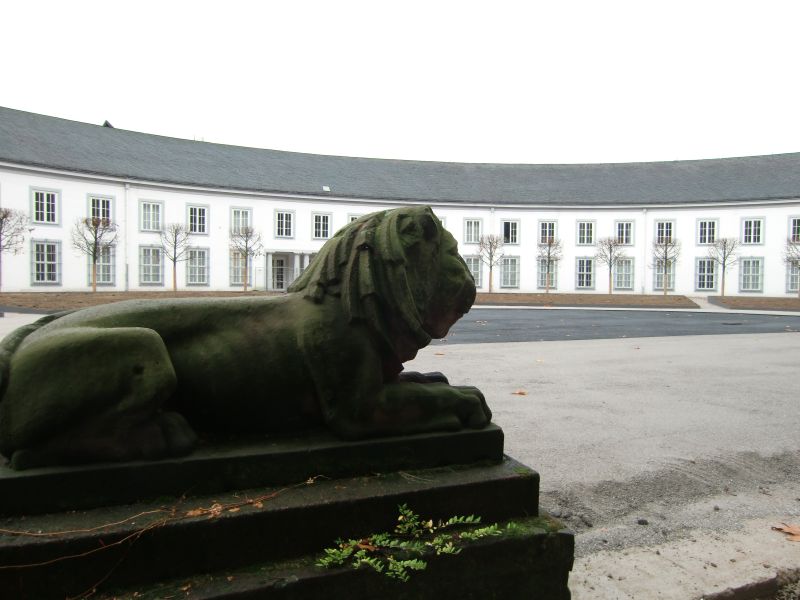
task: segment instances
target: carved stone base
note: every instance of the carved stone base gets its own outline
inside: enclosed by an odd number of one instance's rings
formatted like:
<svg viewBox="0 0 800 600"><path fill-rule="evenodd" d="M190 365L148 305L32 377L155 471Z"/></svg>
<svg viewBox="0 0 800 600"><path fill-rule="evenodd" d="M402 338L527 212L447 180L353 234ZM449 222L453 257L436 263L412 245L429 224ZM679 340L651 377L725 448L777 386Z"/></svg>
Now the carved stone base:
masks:
<svg viewBox="0 0 800 600"><path fill-rule="evenodd" d="M185 498L170 497L136 503L41 515L14 516L4 519L3 529L21 532L65 533L49 536L0 534L0 566L50 563L37 567L0 569L0 587L12 597L61 598L97 587L112 596L162 598L192 590L192 598L323 598L342 597L429 598L569 598L567 579L573 556L573 536L554 519L538 513L538 474L508 457L488 458L463 464L452 448L444 450L455 434L407 437L402 443L411 451L402 455L417 468L403 468L396 459L391 469L380 470L364 459L372 471L344 475L353 465L338 465L334 457L354 456L351 444L335 443L328 451L310 452L294 481L205 493L188 493ZM337 538L355 538L393 529L400 503L426 518L445 519L455 515L479 515L484 523L517 522L516 532L467 544L459 555L430 558L427 570L415 573L406 584L366 570L316 568L322 549L331 546ZM420 469L415 437L420 453L439 443L451 464L443 465L441 453L435 466ZM247 453L232 453L229 463L220 458L209 478L219 480L225 464L236 473ZM369 441L374 451L387 458L400 439ZM69 479L76 469L48 470L39 476L57 477L66 486L78 486ZM476 433L499 437L502 452L502 431L496 428ZM460 444L464 456L475 456L469 442ZM45 492L54 499L61 491L56 485ZM48 505L43 499L29 498L38 507ZM110 486L100 477L93 487ZM137 473L138 465L128 464L128 473ZM269 461L261 463L269 471Z"/></svg>

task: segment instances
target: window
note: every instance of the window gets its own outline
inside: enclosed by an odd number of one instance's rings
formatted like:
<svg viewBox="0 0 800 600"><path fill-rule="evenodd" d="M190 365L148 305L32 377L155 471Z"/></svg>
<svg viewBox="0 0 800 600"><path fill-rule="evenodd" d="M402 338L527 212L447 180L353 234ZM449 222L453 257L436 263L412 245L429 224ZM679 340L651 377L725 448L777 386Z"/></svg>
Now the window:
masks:
<svg viewBox="0 0 800 600"><path fill-rule="evenodd" d="M143 201L141 204L141 231L160 231L162 227L162 203L158 202L153 202Z"/></svg>
<svg viewBox="0 0 800 600"><path fill-rule="evenodd" d="M656 262L654 288L656 290L664 290L665 282L667 290L674 290L675 274L675 260L667 261L666 269L663 259Z"/></svg>
<svg viewBox="0 0 800 600"><path fill-rule="evenodd" d="M294 212L278 211L276 213L276 223L275 236L281 238L291 238L294 236L293 223Z"/></svg>
<svg viewBox="0 0 800 600"><path fill-rule="evenodd" d="M140 274L139 281L141 285L162 285L163 281L163 264L161 248L157 247L140 247L140 261L139 259Z"/></svg>
<svg viewBox="0 0 800 600"><path fill-rule="evenodd" d="M465 256L464 259L467 265L469 270L472 275L475 282L476 287L480 288L482 284L481 279L482 272L481 261L479 256Z"/></svg>
<svg viewBox="0 0 800 600"><path fill-rule="evenodd" d="M789 235L789 239L794 243L800 243L800 217L790 217Z"/></svg>
<svg viewBox="0 0 800 600"><path fill-rule="evenodd" d="M593 274L594 270L594 258L578 258L576 261L576 288L581 289L594 289L594 284Z"/></svg>
<svg viewBox="0 0 800 600"><path fill-rule="evenodd" d="M698 223L698 230L697 243L703 245L709 245L715 243L717 230L717 220L700 220Z"/></svg>
<svg viewBox="0 0 800 600"><path fill-rule="evenodd" d="M230 255L230 284L233 286L239 286L243 285L245 276L245 258L241 252L232 251ZM248 286L252 284L253 276L252 261L252 257L247 257L247 280Z"/></svg>
<svg viewBox="0 0 800 600"><path fill-rule="evenodd" d="M800 289L800 265L796 262L792 262L787 264L787 291L797 293Z"/></svg>
<svg viewBox="0 0 800 600"><path fill-rule="evenodd" d="M503 241L504 244L518 244L518 229L519 225L518 221L502 221Z"/></svg>
<svg viewBox="0 0 800 600"><path fill-rule="evenodd" d="M208 234L207 223L207 207L199 206L188 206L188 228L190 233L197 234Z"/></svg>
<svg viewBox="0 0 800 600"><path fill-rule="evenodd" d="M313 214L313 239L328 239L330 236L330 215L326 214Z"/></svg>
<svg viewBox="0 0 800 600"><path fill-rule="evenodd" d="M500 284L502 288L519 288L519 257L503 257L501 265L501 280Z"/></svg>
<svg viewBox="0 0 800 600"><path fill-rule="evenodd" d="M545 289L557 289L557 270L558 264L556 260L540 258L538 261L538 288Z"/></svg>
<svg viewBox="0 0 800 600"><path fill-rule="evenodd" d="M89 199L89 217L103 219L110 221L112 218L112 212L111 207L112 203L112 199L108 197L90 196Z"/></svg>
<svg viewBox="0 0 800 600"><path fill-rule="evenodd" d="M556 221L540 221L539 243L544 244L553 243L556 238Z"/></svg>
<svg viewBox="0 0 800 600"><path fill-rule="evenodd" d="M42 284L59 285L61 282L61 243L57 241L50 241L32 240L32 256L33 260L32 277L32 284Z"/></svg>
<svg viewBox="0 0 800 600"><path fill-rule="evenodd" d="M97 265L96 283L99 285L114 285L114 247L106 246L99 250L96 267ZM92 273L92 265L91 256L88 259L88 285L91 285Z"/></svg>
<svg viewBox="0 0 800 600"><path fill-rule="evenodd" d="M209 269L209 250L205 248L189 248L187 251L187 261L186 281L187 285L208 285L209 281L208 273Z"/></svg>
<svg viewBox="0 0 800 600"><path fill-rule="evenodd" d="M359 219L362 215L357 215L351 214L349 215L348 216L348 223L351 223Z"/></svg>
<svg viewBox="0 0 800 600"><path fill-rule="evenodd" d="M479 243L481 234L481 221L474 219L466 219L464 222L464 243Z"/></svg>
<svg viewBox="0 0 800 600"><path fill-rule="evenodd" d="M699 291L708 291L716 289L716 263L714 260L705 258L698 258L696 261L696 275L695 288Z"/></svg>
<svg viewBox="0 0 800 600"><path fill-rule="evenodd" d="M57 206L59 193L54 191L38 190L33 190L33 203L34 207L33 214L33 220L36 223L49 224L58 224Z"/></svg>
<svg viewBox="0 0 800 600"><path fill-rule="evenodd" d="M668 243L672 243L674 233L673 222L669 221L656 221L656 242L660 244Z"/></svg>
<svg viewBox="0 0 800 600"><path fill-rule="evenodd" d="M763 226L763 219L757 218L759 219L743 219L743 225L742 244L762 244Z"/></svg>
<svg viewBox="0 0 800 600"><path fill-rule="evenodd" d="M740 291L745 292L761 292L763 288L763 258L741 258L739 262L740 266Z"/></svg>
<svg viewBox="0 0 800 600"><path fill-rule="evenodd" d="M632 245L633 222L629 221L621 221L616 223L616 236L618 244L627 245Z"/></svg>
<svg viewBox="0 0 800 600"><path fill-rule="evenodd" d="M240 233L242 229L251 226L251 210L246 208L231 208L231 233Z"/></svg>
<svg viewBox="0 0 800 600"><path fill-rule="evenodd" d="M619 260L614 267L613 288L620 290L633 290L633 258L624 258Z"/></svg>
<svg viewBox="0 0 800 600"><path fill-rule="evenodd" d="M577 225L578 229L577 234L577 245L594 245L594 222L586 221L580 221Z"/></svg>

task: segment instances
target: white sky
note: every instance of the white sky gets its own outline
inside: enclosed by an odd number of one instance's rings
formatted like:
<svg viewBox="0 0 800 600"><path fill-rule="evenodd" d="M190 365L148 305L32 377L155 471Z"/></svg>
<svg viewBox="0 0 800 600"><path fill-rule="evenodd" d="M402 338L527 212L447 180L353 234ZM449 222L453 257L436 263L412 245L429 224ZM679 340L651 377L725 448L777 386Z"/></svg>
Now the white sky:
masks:
<svg viewBox="0 0 800 600"><path fill-rule="evenodd" d="M0 9L0 105L97 124L107 120L119 128L222 143L326 154L476 162L566 163L691 159L800 151L800 2L761 0L681 0L504 2L500 1L299 1L68 1L4 0Z"/></svg>

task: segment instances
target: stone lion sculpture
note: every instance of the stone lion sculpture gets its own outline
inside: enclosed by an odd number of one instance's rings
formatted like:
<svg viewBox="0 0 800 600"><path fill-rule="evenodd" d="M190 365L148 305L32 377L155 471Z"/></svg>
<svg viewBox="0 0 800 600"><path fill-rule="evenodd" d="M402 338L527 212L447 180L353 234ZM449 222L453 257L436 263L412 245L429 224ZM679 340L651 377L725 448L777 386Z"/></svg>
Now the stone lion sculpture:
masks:
<svg viewBox="0 0 800 600"><path fill-rule="evenodd" d="M472 276L457 250L457 243L427 206L372 213L347 225L328 241L286 296L144 300L133 300L47 316L10 334L0 346L0 450L16 469L52 464L159 458L187 454L195 447L198 432L241 433L302 431L322 424L344 439L483 427L492 417L481 392L474 387L451 386L441 374L402 373L403 365L433 338L441 338L472 305L476 292Z"/></svg>

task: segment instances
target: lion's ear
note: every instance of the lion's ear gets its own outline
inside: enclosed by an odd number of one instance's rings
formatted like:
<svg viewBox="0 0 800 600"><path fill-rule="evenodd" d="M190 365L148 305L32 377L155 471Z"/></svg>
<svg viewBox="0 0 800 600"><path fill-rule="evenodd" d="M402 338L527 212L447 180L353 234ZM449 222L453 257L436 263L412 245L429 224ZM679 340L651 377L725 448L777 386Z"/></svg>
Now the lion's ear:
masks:
<svg viewBox="0 0 800 600"><path fill-rule="evenodd" d="M400 232L404 240L410 243L414 243L421 240L428 241L435 240L439 234L437 219L429 207L422 209L414 209L407 214L403 215L400 227Z"/></svg>

